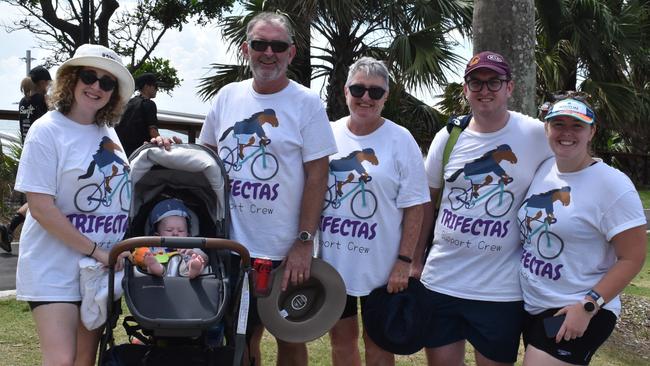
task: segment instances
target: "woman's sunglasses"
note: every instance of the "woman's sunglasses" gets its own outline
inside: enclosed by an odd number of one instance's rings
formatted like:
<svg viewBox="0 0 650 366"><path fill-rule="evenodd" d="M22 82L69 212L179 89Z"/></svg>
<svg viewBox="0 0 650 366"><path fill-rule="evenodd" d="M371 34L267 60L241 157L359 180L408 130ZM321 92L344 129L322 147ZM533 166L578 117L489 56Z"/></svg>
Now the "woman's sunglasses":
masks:
<svg viewBox="0 0 650 366"><path fill-rule="evenodd" d="M357 84L348 86L351 95L356 98L362 98L367 90L370 98L374 100L378 100L382 98L385 94L386 90L380 87L374 86L367 88L362 85L355 85Z"/></svg>
<svg viewBox="0 0 650 366"><path fill-rule="evenodd" d="M282 41L276 41L278 40L271 41L253 40L249 42L252 49L258 52L263 52L267 50L269 46L274 53L280 53L284 52L289 48L290 44L286 42Z"/></svg>
<svg viewBox="0 0 650 366"><path fill-rule="evenodd" d="M106 75L105 75L98 79L96 72L91 70L81 70L79 73L79 78L84 84L88 85L92 85L99 80L99 86L103 91L108 92L112 91L117 85L117 81Z"/></svg>

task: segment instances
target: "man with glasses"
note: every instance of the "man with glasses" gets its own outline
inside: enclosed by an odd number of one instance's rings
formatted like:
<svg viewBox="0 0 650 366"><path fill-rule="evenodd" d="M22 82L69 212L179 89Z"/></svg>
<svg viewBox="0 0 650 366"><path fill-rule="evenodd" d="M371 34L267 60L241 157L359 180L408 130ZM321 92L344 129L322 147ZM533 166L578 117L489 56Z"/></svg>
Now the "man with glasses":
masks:
<svg viewBox="0 0 650 366"><path fill-rule="evenodd" d="M155 103L152 99L156 97L159 85L156 75L152 73L143 73L135 79L135 83L138 94L129 100L124 113L119 124L115 128L127 156L129 156L138 148L151 139L159 136L157 113L157 107Z"/></svg>
<svg viewBox="0 0 650 366"><path fill-rule="evenodd" d="M440 209L434 226L434 204L425 206L425 217L417 252L422 254L433 229L433 243L421 274L421 280L427 289L424 301L432 316L425 326L429 331L425 339L428 365L459 365L463 363L466 339L474 346L477 365L511 365L516 360L524 313L522 296L518 278L518 265L521 254L520 236L517 212L537 167L551 155L544 133L544 125L535 119L507 109L507 104L514 88L510 68L503 56L487 51L475 55L466 66L464 92L472 111L470 122L454 145L447 163L443 166L443 152L450 134L446 128L437 133L432 143L425 163L432 202L436 202L442 188ZM415 275L420 275L419 268L414 268Z"/></svg>
<svg viewBox="0 0 650 366"><path fill-rule="evenodd" d="M328 171L328 156L336 152L336 146L322 102L317 94L287 77L287 69L296 53L291 24L285 16L275 13L260 13L247 24L246 38L240 49L248 62L253 78L229 84L219 91L207 116L199 137L201 142L215 149L224 162L230 178L231 238L245 245L251 254L254 266L266 264L266 260L271 260L275 268L284 260L286 264L282 285L283 290L292 285L301 284L309 278L315 235L327 187ZM309 362L305 343L289 343L278 339L278 365L305 365ZM260 363L260 343L263 329L256 311L256 301L252 298L248 334L250 359L255 365ZM257 123L265 131L262 135L249 125Z"/></svg>

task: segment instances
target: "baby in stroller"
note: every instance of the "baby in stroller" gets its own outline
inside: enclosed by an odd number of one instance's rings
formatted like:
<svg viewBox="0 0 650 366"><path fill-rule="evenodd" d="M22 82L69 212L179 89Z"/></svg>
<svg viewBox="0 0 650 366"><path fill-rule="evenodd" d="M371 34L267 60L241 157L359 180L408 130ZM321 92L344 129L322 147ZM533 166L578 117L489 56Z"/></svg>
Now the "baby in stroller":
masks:
<svg viewBox="0 0 650 366"><path fill-rule="evenodd" d="M205 252L197 248L189 249L180 249L157 247L138 247L132 253L134 263L141 269L152 275L159 276L167 275L172 276L179 275L194 279L204 271L208 258ZM181 200L172 198L160 201L154 207L149 218L149 226L158 236L187 237L191 223L191 218L187 208Z"/></svg>

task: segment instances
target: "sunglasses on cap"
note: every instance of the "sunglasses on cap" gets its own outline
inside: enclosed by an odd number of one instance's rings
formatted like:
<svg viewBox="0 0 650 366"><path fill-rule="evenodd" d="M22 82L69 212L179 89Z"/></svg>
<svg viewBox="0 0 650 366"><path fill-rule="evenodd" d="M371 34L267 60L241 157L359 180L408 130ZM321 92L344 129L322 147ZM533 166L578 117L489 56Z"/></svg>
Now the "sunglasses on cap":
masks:
<svg viewBox="0 0 650 366"><path fill-rule="evenodd" d="M286 42L282 41L276 41L278 40L271 41L253 40L249 42L252 49L258 52L263 52L267 50L269 46L274 53L280 53L284 52L289 48L290 44Z"/></svg>
<svg viewBox="0 0 650 366"><path fill-rule="evenodd" d="M84 84L88 85L92 85L99 80L99 86L103 91L108 92L112 91L117 85L117 81L113 79L107 75L105 75L98 79L96 72L91 70L81 70L79 73L79 78Z"/></svg>
<svg viewBox="0 0 650 366"><path fill-rule="evenodd" d="M382 98L385 94L386 90L380 87L374 86L367 88L365 86L356 84L348 86L349 91L352 96L358 98L362 98L366 91L367 91L370 98L374 100L378 100Z"/></svg>

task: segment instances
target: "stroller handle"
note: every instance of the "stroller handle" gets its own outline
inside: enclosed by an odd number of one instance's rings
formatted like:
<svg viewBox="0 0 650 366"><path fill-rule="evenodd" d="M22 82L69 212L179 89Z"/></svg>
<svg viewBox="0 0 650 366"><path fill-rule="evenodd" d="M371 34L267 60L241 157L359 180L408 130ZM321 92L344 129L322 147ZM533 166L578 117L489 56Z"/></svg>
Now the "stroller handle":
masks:
<svg viewBox="0 0 650 366"><path fill-rule="evenodd" d="M247 249L239 243L233 240L217 238L175 237L145 236L130 238L122 241L113 246L109 254L109 267L113 269L119 254L125 251L129 251L138 247L170 247L179 248L224 249L233 251L240 255L243 263L250 263L250 255Z"/></svg>

